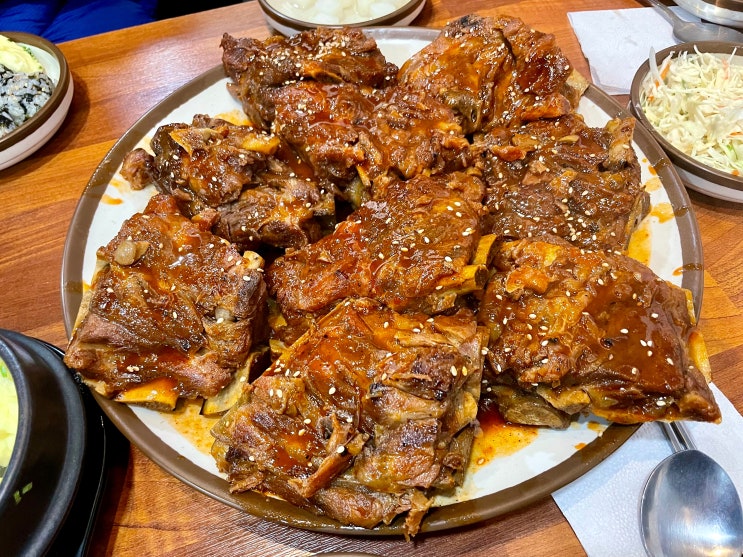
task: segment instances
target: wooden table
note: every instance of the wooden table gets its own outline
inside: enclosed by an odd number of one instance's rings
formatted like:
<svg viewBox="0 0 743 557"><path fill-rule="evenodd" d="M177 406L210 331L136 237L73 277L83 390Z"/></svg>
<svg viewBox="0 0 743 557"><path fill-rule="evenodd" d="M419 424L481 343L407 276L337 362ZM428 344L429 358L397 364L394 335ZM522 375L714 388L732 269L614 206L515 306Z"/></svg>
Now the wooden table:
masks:
<svg viewBox="0 0 743 557"><path fill-rule="evenodd" d="M60 44L74 74L75 94L71 110L60 132L34 156L0 173L0 198L3 208L0 304L0 327L19 331L64 347L66 343L60 299L60 270L65 236L77 202L92 172L117 139L146 111L184 83L221 62L220 39L223 33L260 38L270 35L255 1ZM584 551L555 503L549 498L519 512L458 531L421 537L411 544L400 539L354 538L308 532L274 524L227 507L172 478L133 447L105 503L93 542L92 555L256 555L307 555L321 551L365 551L382 555L530 555L534 556L581 555ZM743 408L743 382L738 380L738 365L743 359L743 207L690 192L705 249L705 284L701 326L707 342L716 382L740 412ZM640 7L632 0L564 0L560 2L539 0L431 0L414 24L424 26L440 26L453 17L475 12L485 15L507 14L519 17L538 30L554 33L560 46L578 70L589 76L588 66L566 16L569 11Z"/></svg>

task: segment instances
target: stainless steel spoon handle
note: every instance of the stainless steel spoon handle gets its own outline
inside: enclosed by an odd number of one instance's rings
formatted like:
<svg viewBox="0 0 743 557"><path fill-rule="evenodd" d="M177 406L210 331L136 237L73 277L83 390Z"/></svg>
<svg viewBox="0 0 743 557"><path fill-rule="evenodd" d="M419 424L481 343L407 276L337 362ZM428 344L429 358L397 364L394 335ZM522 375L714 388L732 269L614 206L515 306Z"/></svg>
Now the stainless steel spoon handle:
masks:
<svg viewBox="0 0 743 557"><path fill-rule="evenodd" d="M665 18L672 23L682 21L670 8L658 0L646 0L648 4L652 5L662 11Z"/></svg>
<svg viewBox="0 0 743 557"><path fill-rule="evenodd" d="M675 452L692 449L692 450L696 450L697 448L692 438L690 433L684 423L679 421L672 422L661 422L664 431Z"/></svg>

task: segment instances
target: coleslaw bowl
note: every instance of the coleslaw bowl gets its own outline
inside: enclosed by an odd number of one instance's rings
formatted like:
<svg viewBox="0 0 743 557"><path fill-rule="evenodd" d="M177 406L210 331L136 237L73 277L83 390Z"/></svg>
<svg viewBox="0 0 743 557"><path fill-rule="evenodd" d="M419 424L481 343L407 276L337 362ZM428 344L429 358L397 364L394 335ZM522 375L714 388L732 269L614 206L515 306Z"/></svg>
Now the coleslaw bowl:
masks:
<svg viewBox="0 0 743 557"><path fill-rule="evenodd" d="M700 161L676 147L662 134L651 123L643 108L641 94L645 80L651 71L650 58L637 71L632 82L630 92L630 110L643 126L647 128L669 157L686 186L691 189L722 200L743 203L743 176L738 175L715 168ZM684 53L714 53L727 56L734 55L731 59L732 63L743 65L743 44L737 43L710 41L711 42L689 42L664 49L655 54L655 62L658 68L669 55L674 58Z"/></svg>

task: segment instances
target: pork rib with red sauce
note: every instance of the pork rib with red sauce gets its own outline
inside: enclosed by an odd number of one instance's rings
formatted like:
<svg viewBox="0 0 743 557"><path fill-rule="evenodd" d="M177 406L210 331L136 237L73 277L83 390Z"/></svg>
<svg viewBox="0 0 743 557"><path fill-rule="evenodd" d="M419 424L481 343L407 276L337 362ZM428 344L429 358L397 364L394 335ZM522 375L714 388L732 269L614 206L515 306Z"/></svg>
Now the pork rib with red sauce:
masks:
<svg viewBox="0 0 743 557"><path fill-rule="evenodd" d="M399 514L406 513L404 531L414 536L435 492L448 492L460 483L469 458L476 420L486 331L477 325L472 311L462 310L448 317L416 313L399 314L370 299L362 298L342 303L290 347L262 376L248 386L239 402L212 429L215 440L212 451L220 470L228 475L232 491L254 490L274 494L296 505L345 523L370 528L380 523L389 523Z"/></svg>
<svg viewBox="0 0 743 557"><path fill-rule="evenodd" d="M254 249L263 244L278 247L301 247L320 238L334 219L335 207L333 192L319 185L312 169L298 158L291 149L276 136L259 131L251 126L233 124L221 119L197 115L191 124L170 124L159 127L150 143L154 156L139 147L126 155L121 173L137 189L153 183L159 191L173 195L186 216L193 217L205 213L205 218L215 220L213 232L244 249Z"/></svg>
<svg viewBox="0 0 743 557"><path fill-rule="evenodd" d="M311 31L302 32L288 38L274 36L262 41L250 38L235 38L228 34L223 35L221 45L223 52L222 61L227 75L231 78L230 91L242 103L243 109L253 123L268 130L275 118L273 94L283 86L296 82L309 80L324 83L349 83L367 87L382 88L394 83L397 67L387 61L379 50L374 39L365 35L362 30L350 28L344 29L319 28Z"/></svg>
<svg viewBox="0 0 743 557"><path fill-rule="evenodd" d="M398 77L400 83L414 89L426 91L449 106L457 113L459 122L467 133L482 131L494 126L512 127L543 118L553 118L571 112L588 83L577 78L569 62L556 44L554 36L530 29L521 19L506 16L491 18L474 15L468 15L448 23L435 40L409 59L401 68Z"/></svg>
<svg viewBox="0 0 743 557"><path fill-rule="evenodd" d="M462 301L459 294L481 289L487 277L486 264L472 264L481 236L479 232L483 186L478 178L462 173L430 177L419 175L407 181L397 181L389 185L384 197L369 201L338 225L333 233L302 249L289 251L274 261L265 272L270 291L287 321L301 329L307 325L303 318L319 316L347 297L373 297L396 311L412 310L436 313L453 308Z"/></svg>
<svg viewBox="0 0 743 557"><path fill-rule="evenodd" d="M483 175L487 188L484 204L489 210L485 231L507 238L559 238L581 248L620 251L627 249L632 232L649 211L649 196L642 183L640 165L632 145L635 121L631 118L610 120L604 127L589 127L580 115L573 113L559 118L538 120L516 128L493 128L477 142L477 149L481 150Z"/></svg>
<svg viewBox="0 0 743 557"><path fill-rule="evenodd" d="M210 233L207 222L193 222L179 213L174 198L161 194L152 198L144 211L133 216L124 223L116 237L97 251L100 265L85 300L64 360L67 365L108 395L163 377L175 379L179 393L184 397L213 396L229 383L236 368L243 364L252 346L266 338L266 287L261 273L249 267L235 247Z"/></svg>
<svg viewBox="0 0 743 557"><path fill-rule="evenodd" d="M478 313L478 321L491 329L486 377L506 389L494 389L503 404L504 415L514 411L520 422L544 425L537 420L545 410L538 398L561 413L572 415L588 411L614 422L623 423L685 419L714 422L720 421L720 412L708 385L710 378L709 364L701 335L686 291L657 277L649 268L634 259L620 254L585 250L566 244L552 244L536 240L520 240L501 244L493 260L494 274L487 286ZM521 409L514 405L515 390L524 392Z"/></svg>

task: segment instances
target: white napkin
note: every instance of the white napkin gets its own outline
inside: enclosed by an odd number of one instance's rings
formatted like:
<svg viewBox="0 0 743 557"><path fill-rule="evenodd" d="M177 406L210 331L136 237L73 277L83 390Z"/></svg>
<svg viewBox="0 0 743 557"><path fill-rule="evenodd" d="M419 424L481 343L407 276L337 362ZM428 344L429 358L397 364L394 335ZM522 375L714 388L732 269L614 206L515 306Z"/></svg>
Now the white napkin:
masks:
<svg viewBox="0 0 743 557"><path fill-rule="evenodd" d="M611 456L580 478L556 492L552 496L569 522L589 557L642 557L646 556L640 536L639 519L639 502L646 480L655 466L673 451L659 424L650 423L644 425ZM723 415L721 424L686 422L698 449L713 458L726 470L736 485L739 495L743 498L743 418L724 395L712 384L713 391Z"/></svg>
<svg viewBox="0 0 743 557"><path fill-rule="evenodd" d="M648 59L652 47L656 52L679 43L673 36L671 24L655 8L633 8L631 9L587 11L568 13L569 20L578 39L583 52L589 63L592 80L596 86L611 95L628 94L636 70ZM689 21L700 21L698 18L679 8L671 8L683 19Z"/></svg>

